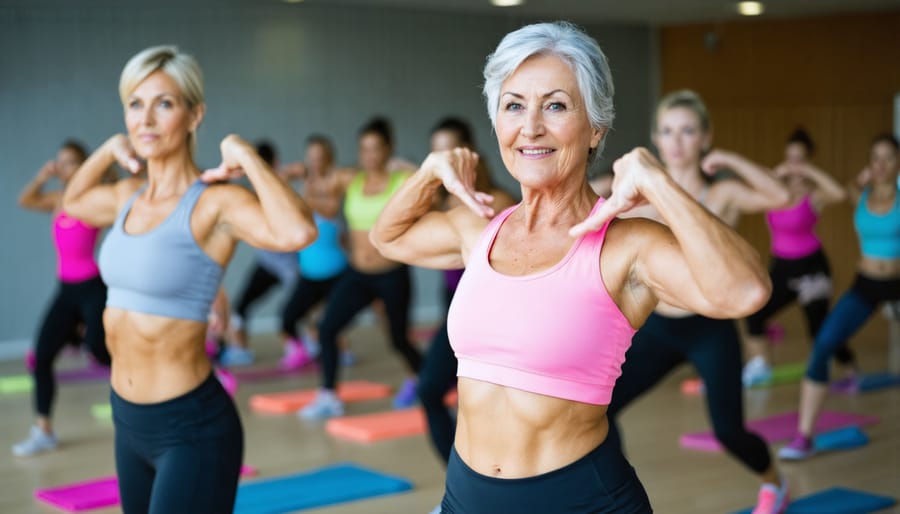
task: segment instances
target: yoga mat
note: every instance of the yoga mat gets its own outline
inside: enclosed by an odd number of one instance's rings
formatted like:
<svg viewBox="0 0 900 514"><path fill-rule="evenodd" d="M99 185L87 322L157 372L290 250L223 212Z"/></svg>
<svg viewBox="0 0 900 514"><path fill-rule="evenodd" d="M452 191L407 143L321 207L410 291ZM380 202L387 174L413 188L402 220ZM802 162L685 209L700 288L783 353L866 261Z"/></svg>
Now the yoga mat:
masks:
<svg viewBox="0 0 900 514"><path fill-rule="evenodd" d="M814 449L819 452L851 449L863 446L869 443L869 437L856 426L852 426L819 434L814 439Z"/></svg>
<svg viewBox="0 0 900 514"><path fill-rule="evenodd" d="M55 376L59 382L64 383L92 381L104 381L109 380L110 374L109 368L97 365L90 365L83 368L59 370L55 371Z"/></svg>
<svg viewBox="0 0 900 514"><path fill-rule="evenodd" d="M867 514L885 509L895 504L896 500L890 497L877 495L856 490L838 487L834 487L802 498L793 500L788 507L784 514ZM751 514L753 508L740 511L733 514Z"/></svg>
<svg viewBox="0 0 900 514"><path fill-rule="evenodd" d="M283 369L278 366L247 368L228 368L232 375L240 381L244 381L248 382L257 381L270 380L279 378L299 376L318 370L318 367L315 362L297 369L288 370Z"/></svg>
<svg viewBox="0 0 900 514"><path fill-rule="evenodd" d="M93 404L90 409L92 416L96 419L100 421L112 421L112 414L111 405L107 403L108 404Z"/></svg>
<svg viewBox="0 0 900 514"><path fill-rule="evenodd" d="M32 391L33 385L32 377L28 375L16 375L10 376L0 377L0 394L6 394L27 393Z"/></svg>
<svg viewBox="0 0 900 514"><path fill-rule="evenodd" d="M280 414L293 413L313 401L317 391L312 389L298 391L253 395L250 399L250 407L259 412ZM347 402L361 401L385 398L391 395L391 386L365 381L349 381L339 385L337 389L338 395L342 401Z"/></svg>
<svg viewBox="0 0 900 514"><path fill-rule="evenodd" d="M34 490L34 497L38 500L44 502L68 512L78 512L117 505L120 501L116 476L110 476L53 488L39 489Z"/></svg>
<svg viewBox="0 0 900 514"><path fill-rule="evenodd" d="M869 392L889 387L900 386L900 374L895 374L888 372L882 372L884 373L867 374L862 377L859 382L859 392Z"/></svg>
<svg viewBox="0 0 900 514"><path fill-rule="evenodd" d="M118 505L120 501L117 479L115 476L109 476L52 488L34 490L34 497L40 501L44 502L68 512L79 512ZM244 464L241 468L240 477L246 477L258 474L258 469Z"/></svg>
<svg viewBox="0 0 900 514"><path fill-rule="evenodd" d="M423 409L415 408L378 413L343 417L330 419L326 424L326 431L333 436L358 442L372 442L424 434L427 428Z"/></svg>
<svg viewBox="0 0 900 514"><path fill-rule="evenodd" d="M402 478L384 474L349 463L343 463L311 471L283 477L253 481L239 486L234 514L277 514L330 505L402 492L412 489L412 483Z"/></svg>
<svg viewBox="0 0 900 514"><path fill-rule="evenodd" d="M806 367L806 363L800 362L775 366L772 371L772 375L769 381L753 385L750 389L767 388L780 385L799 383L805 374ZM698 378L690 378L683 381L680 386L682 394L689 396L697 396L705 393L705 386L702 380Z"/></svg>
<svg viewBox="0 0 900 514"><path fill-rule="evenodd" d="M746 423L748 430L756 433L769 443L779 442L788 440L796 433L797 425L797 412L792 412L751 421ZM868 416L832 411L824 411L820 416L816 425L816 434L852 426L862 427L879 422L878 416ZM683 434L678 443L685 448L710 452L721 452L722 448L711 431Z"/></svg>

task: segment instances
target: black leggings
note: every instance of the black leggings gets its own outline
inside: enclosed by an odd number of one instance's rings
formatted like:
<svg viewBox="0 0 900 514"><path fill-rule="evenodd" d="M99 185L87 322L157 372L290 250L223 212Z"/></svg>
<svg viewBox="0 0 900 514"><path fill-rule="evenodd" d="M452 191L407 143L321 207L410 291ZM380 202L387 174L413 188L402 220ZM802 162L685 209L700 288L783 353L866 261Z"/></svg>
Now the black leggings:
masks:
<svg viewBox="0 0 900 514"><path fill-rule="evenodd" d="M53 370L54 363L58 355L76 331L79 323L84 323L85 329L84 342L98 362L108 366L110 362L110 357L106 347L104 330L102 317L106 301L106 287L99 276L82 282L74 283L60 282L56 293L44 317L36 343L34 376L35 386L35 408L38 415L49 417L56 390L56 382Z"/></svg>
<svg viewBox="0 0 900 514"><path fill-rule="evenodd" d="M382 300L389 320L391 341L394 350L401 354L412 373L417 374L421 366L421 355L411 344L408 337L408 314L411 295L411 281L408 267L404 265L386 272L374 274L362 273L350 267L339 279L332 292L319 327L323 373L323 388L333 391L336 387L338 368L338 354L337 337L359 312L377 298Z"/></svg>
<svg viewBox="0 0 900 514"><path fill-rule="evenodd" d="M239 417L233 401L211 373L208 378L195 389L179 397L156 404L137 404L124 400L113 391L110 396L115 428L115 459L123 514L215 513L225 514L233 511L243 454L243 433Z"/></svg>
<svg viewBox="0 0 900 514"><path fill-rule="evenodd" d="M296 326L298 321L307 314L310 309L327 297L338 281L341 275L322 280L312 280L300 276L295 287L282 312L282 332L293 338L297 339L298 335Z"/></svg>
<svg viewBox="0 0 900 514"><path fill-rule="evenodd" d="M634 470L622 454L619 447L606 441L583 457L569 465L537 476L517 479L496 478L480 474L465 464L454 450L451 454L447 471L445 494L441 504L441 514L495 514L499 513L534 514L576 514L599 513L622 514L643 514L652 512L647 495Z"/></svg>
<svg viewBox="0 0 900 514"><path fill-rule="evenodd" d="M768 445L758 436L746 430L744 422L743 391L741 380L741 350L739 337L734 320L718 320L696 315L683 318L670 318L653 313L635 335L615 387L607 415L610 421L610 440L621 446L616 419L621 410L658 383L673 369L687 360L694 365L705 384L707 407L716 438L728 451L758 475L766 471L772 466Z"/></svg>
<svg viewBox="0 0 900 514"><path fill-rule="evenodd" d="M248 309L253 303L264 295L274 286L280 283L279 277L264 268L257 263L254 269L245 283L236 303L235 312L246 320Z"/></svg>
<svg viewBox="0 0 900 514"><path fill-rule="evenodd" d="M828 313L830 300L832 293L832 282L829 264L821 249L810 255L797 259L772 258L769 273L773 287L771 295L767 303L761 310L747 318L747 330L750 335L761 336L765 333L765 324L783 308L793 302L798 301L803 309L811 342L815 340ZM854 363L854 355L844 342L835 353L835 357L838 362L846 365Z"/></svg>
<svg viewBox="0 0 900 514"><path fill-rule="evenodd" d="M455 435L455 422L448 407L444 403L444 398L447 392L456 384L458 363L449 341L446 320L433 336L427 351L419 376L417 392L427 419L431 440L436 450L446 464L449 458Z"/></svg>

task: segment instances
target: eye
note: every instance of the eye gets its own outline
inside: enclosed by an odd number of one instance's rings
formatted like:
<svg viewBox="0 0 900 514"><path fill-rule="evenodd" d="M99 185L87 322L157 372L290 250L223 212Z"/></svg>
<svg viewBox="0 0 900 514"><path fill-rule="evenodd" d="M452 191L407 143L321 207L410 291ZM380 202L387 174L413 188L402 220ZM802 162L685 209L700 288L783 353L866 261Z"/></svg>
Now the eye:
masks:
<svg viewBox="0 0 900 514"><path fill-rule="evenodd" d="M172 101L168 99L162 99L159 103L160 106L167 109L171 108L174 105Z"/></svg>
<svg viewBox="0 0 900 514"><path fill-rule="evenodd" d="M505 105L505 110L510 111L517 111L522 109L523 107L520 103L516 102L510 102Z"/></svg>
<svg viewBox="0 0 900 514"><path fill-rule="evenodd" d="M548 104L547 109L551 111L565 111L566 109L566 105L562 102L552 102Z"/></svg>
<svg viewBox="0 0 900 514"><path fill-rule="evenodd" d="M129 109L135 109L140 108L141 104L142 103L138 100L134 99L135 100L130 100L127 105Z"/></svg>

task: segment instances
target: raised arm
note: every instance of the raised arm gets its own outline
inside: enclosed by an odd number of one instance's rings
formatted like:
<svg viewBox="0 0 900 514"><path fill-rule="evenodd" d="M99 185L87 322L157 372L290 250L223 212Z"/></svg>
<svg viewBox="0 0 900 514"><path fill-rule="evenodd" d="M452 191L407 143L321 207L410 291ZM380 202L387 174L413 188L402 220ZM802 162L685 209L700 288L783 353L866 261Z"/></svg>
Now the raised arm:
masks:
<svg viewBox="0 0 900 514"><path fill-rule="evenodd" d="M782 208L790 202L790 195L787 189L774 176L768 169L734 152L716 149L709 153L704 159L701 165L705 172L711 174L720 169L726 168L734 171L743 183L733 183L728 185L728 204L735 206L741 213L755 213Z"/></svg>
<svg viewBox="0 0 900 514"><path fill-rule="evenodd" d="M285 181L274 172L256 152L254 148L238 136L230 135L221 142L222 163L219 168L207 171L202 176L203 180L212 182L244 173L255 190L255 194L240 186L227 186L219 203L218 225L228 231L234 239L241 240L255 247L275 251L297 251L313 242L318 235L310 208Z"/></svg>
<svg viewBox="0 0 900 514"><path fill-rule="evenodd" d="M59 207L62 196L62 191L44 191L44 187L56 174L56 165L54 161L48 161L38 172L34 178L26 186L20 194L18 201L20 207L27 209L43 212L51 212Z"/></svg>
<svg viewBox="0 0 900 514"><path fill-rule="evenodd" d="M767 273L753 247L675 184L648 150L638 148L615 162L616 175L611 196L596 214L572 229L572 234L576 236L601 227L608 220L646 202L655 208L668 227L647 219L617 220L610 229L626 235L620 239L633 255L627 275L627 284L637 284L661 301L689 311L717 318L735 318L749 315L763 306L769 296L771 287ZM622 298L639 298L646 295L626 295Z"/></svg>
<svg viewBox="0 0 900 514"><path fill-rule="evenodd" d="M453 150L433 153L428 156L418 171L414 173L392 197L382 212L370 233L370 241L386 258L419 266L441 269L460 268L464 266L463 252L464 234L471 228L483 227L487 218L493 215L493 210L490 206L491 195L474 191L478 155L467 149L459 148ZM456 195L464 205L446 212L432 210L434 196L441 184L452 194Z"/></svg>
<svg viewBox="0 0 900 514"><path fill-rule="evenodd" d="M814 190L811 195L811 201L815 209L820 211L829 205L844 202L847 198L847 191L835 180L827 173L813 165L808 163L801 163L797 164L785 163L775 168L775 175L780 178L788 174L795 174L807 179L814 184Z"/></svg>
<svg viewBox="0 0 900 514"><path fill-rule="evenodd" d="M872 179L871 170L867 167L859 172L855 178L847 183L846 188L850 201L854 206L857 205L865 188L870 184Z"/></svg>
<svg viewBox="0 0 900 514"><path fill-rule="evenodd" d="M103 227L113 224L118 213L121 195L127 190L134 188L132 181L120 181L114 184L102 183L104 177L112 165L117 161L125 169L136 174L141 170L141 164L130 145L126 136L118 134L109 139L85 161L70 180L63 195L63 208L68 214L96 227Z"/></svg>

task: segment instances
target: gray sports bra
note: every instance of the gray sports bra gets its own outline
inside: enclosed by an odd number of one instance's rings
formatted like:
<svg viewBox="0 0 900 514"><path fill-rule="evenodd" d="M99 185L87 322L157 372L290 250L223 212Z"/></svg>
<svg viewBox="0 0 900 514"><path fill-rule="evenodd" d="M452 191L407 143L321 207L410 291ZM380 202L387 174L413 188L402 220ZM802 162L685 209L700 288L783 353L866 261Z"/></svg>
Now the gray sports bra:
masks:
<svg viewBox="0 0 900 514"><path fill-rule="evenodd" d="M198 245L193 236L190 225L191 214L200 195L208 185L198 180L189 187L172 213L158 226L148 232L140 234L127 234L124 229L124 223L137 196L143 191L143 187L128 200L102 244L99 256L99 265L102 277L108 287L107 306L132 311L178 319L185 319L206 322L224 272L223 268L205 253Z"/></svg>

